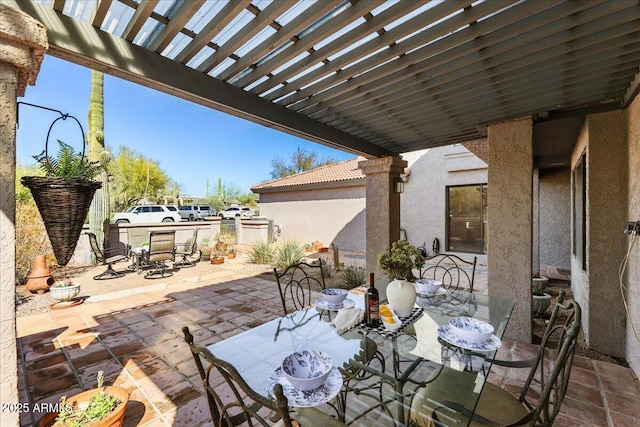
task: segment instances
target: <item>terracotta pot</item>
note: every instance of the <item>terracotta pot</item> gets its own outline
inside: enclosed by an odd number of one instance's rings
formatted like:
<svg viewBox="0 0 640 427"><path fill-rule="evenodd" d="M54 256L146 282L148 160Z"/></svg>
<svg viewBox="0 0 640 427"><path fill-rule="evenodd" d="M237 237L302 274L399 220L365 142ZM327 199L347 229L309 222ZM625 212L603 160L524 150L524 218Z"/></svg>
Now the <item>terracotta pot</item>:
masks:
<svg viewBox="0 0 640 427"><path fill-rule="evenodd" d="M236 257L236 253L230 253L227 255L228 259L234 259Z"/></svg>
<svg viewBox="0 0 640 427"><path fill-rule="evenodd" d="M210 263L213 264L220 264L224 263L224 257L219 257L215 258L213 256L210 260Z"/></svg>
<svg viewBox="0 0 640 427"><path fill-rule="evenodd" d="M395 279L387 285L386 292L387 299L389 304L399 317L406 317L410 316L416 301L417 294L415 285L407 280Z"/></svg>
<svg viewBox="0 0 640 427"><path fill-rule="evenodd" d="M123 425L124 417L129 397L129 393L123 388L115 386L107 386L105 389L108 395L117 396L121 402L110 414L95 423L91 424L91 426L100 427L118 427ZM66 400L69 404L85 402L89 401L99 390L96 388L78 394ZM57 411L43 415L36 425L38 427L48 427L52 426L58 414Z"/></svg>
<svg viewBox="0 0 640 427"><path fill-rule="evenodd" d="M37 255L34 260L34 266L25 285L26 289L33 293L42 294L48 290L50 286L56 282L52 277L51 273L46 264L46 255Z"/></svg>

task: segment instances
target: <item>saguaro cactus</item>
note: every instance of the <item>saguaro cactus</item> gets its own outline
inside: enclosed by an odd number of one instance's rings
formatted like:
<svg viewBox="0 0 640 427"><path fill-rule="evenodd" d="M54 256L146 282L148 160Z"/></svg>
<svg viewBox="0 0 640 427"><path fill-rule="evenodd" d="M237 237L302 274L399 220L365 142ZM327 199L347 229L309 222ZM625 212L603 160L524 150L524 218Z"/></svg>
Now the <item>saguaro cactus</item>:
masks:
<svg viewBox="0 0 640 427"><path fill-rule="evenodd" d="M104 135L104 102L103 98L104 76L102 72L91 70L91 86L90 101L88 115L88 157L90 162L98 162L105 167L110 160L110 156L109 152L105 150ZM90 207L89 216L89 221L90 231L96 235L98 243L104 248L108 239L110 206L108 175L106 169L95 179L102 183L102 188L96 191Z"/></svg>

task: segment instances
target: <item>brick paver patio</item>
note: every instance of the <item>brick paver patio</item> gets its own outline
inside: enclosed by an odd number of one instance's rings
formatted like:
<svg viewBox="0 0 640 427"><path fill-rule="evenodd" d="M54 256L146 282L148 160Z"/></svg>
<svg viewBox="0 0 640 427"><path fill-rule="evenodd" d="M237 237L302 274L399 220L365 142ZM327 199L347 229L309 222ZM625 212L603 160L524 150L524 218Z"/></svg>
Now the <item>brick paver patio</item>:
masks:
<svg viewBox="0 0 640 427"><path fill-rule="evenodd" d="M134 273L118 279L97 282L89 279L105 267L95 269L78 279L87 298L84 303L73 307L18 318L20 401L35 403L58 402L62 395L72 395L95 386L96 372L105 371L105 384L122 386L131 393L124 426L212 426L210 415L195 366L182 336L181 327L188 325L198 343L209 344L278 317L282 312L275 283L255 277L261 272L269 271L269 267L246 264L241 256L220 266L200 263L194 268L182 269L169 279L148 280ZM555 426L640 426L640 386L632 371L621 366L576 356L569 391ZM522 381L522 372L496 367L492 367L491 381L513 391ZM534 345L504 339L499 358L524 358L536 351ZM33 426L42 413L24 413L21 418L21 426Z"/></svg>

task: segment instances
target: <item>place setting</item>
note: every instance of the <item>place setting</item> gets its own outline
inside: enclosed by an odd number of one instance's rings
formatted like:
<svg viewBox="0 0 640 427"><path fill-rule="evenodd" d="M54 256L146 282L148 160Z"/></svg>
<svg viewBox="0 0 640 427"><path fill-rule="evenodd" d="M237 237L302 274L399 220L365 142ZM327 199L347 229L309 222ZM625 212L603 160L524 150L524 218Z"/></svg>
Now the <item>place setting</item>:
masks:
<svg viewBox="0 0 640 427"><path fill-rule="evenodd" d="M333 364L332 358L324 352L310 349L297 351L285 357L281 365L270 374L268 381L268 388L271 395L275 397L273 391L274 384L282 384L283 392L287 398L290 406L297 407L312 407L321 405L330 401L335 398L342 388L343 382L342 374Z"/></svg>
<svg viewBox="0 0 640 427"><path fill-rule="evenodd" d="M500 348L502 342L497 336L493 334L494 330L493 326L488 323L471 317L461 316L450 319L449 323L439 326L437 330L438 337L448 343L463 349L475 351L494 351Z"/></svg>
<svg viewBox="0 0 640 427"><path fill-rule="evenodd" d="M316 308L323 310L337 311L341 309L347 309L355 307L355 301L347 297L348 293L347 289L335 288L328 288L321 291L322 297L317 300L315 304Z"/></svg>
<svg viewBox="0 0 640 427"><path fill-rule="evenodd" d="M446 289L442 287L442 282L432 279L425 279L424 278L416 280L415 284L417 296L416 299L416 303L419 307L430 306L437 306L443 303L443 297L447 295L448 293Z"/></svg>

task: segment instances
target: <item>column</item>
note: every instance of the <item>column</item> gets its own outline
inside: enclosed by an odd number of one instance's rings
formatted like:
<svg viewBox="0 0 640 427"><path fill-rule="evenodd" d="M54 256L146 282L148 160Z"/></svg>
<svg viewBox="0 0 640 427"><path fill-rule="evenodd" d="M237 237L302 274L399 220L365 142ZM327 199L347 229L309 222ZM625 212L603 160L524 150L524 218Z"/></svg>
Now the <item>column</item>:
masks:
<svg viewBox="0 0 640 427"><path fill-rule="evenodd" d="M516 303L505 336L512 339L528 342L532 340L531 303L532 258L533 198L532 193L533 183L532 120L527 118L488 126L489 159L488 178L488 288L489 294L514 299Z"/></svg>
<svg viewBox="0 0 640 427"><path fill-rule="evenodd" d="M43 25L23 13L0 3L0 403L19 403L18 387L16 337L15 284L15 195L16 141L16 104L18 95L23 97L27 84L34 84L45 52L48 46L46 32ZM1 411L0 416L0 425L19 425L19 413Z"/></svg>
<svg viewBox="0 0 640 427"><path fill-rule="evenodd" d="M377 263L377 255L400 238L400 193L395 192L395 183L400 177L408 163L398 157L384 157L359 162L358 166L366 176L366 268L368 272L374 272L377 278L383 277L383 273L379 269Z"/></svg>

